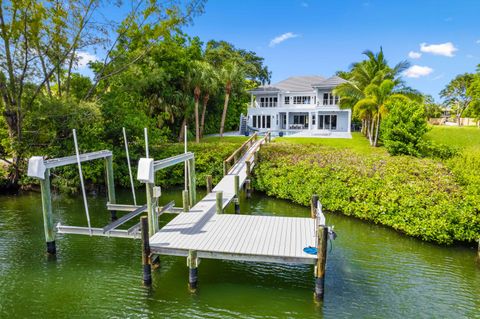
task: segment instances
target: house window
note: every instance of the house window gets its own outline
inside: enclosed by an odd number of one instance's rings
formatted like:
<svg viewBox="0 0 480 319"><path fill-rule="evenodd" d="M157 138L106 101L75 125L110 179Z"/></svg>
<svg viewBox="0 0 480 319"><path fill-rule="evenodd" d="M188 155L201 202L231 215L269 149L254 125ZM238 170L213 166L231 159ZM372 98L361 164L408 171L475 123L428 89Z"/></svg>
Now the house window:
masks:
<svg viewBox="0 0 480 319"><path fill-rule="evenodd" d="M331 93L324 93L323 96L323 105L337 105L339 101L339 97L334 95Z"/></svg>
<svg viewBox="0 0 480 319"><path fill-rule="evenodd" d="M315 125L316 123L316 116L314 113L312 116L312 125Z"/></svg>
<svg viewBox="0 0 480 319"><path fill-rule="evenodd" d="M266 116L267 123L266 124L266 128L270 128L271 126L271 116Z"/></svg>
<svg viewBox="0 0 480 319"><path fill-rule="evenodd" d="M311 104L311 97L309 96L294 96L293 99L293 104Z"/></svg>
<svg viewBox="0 0 480 319"><path fill-rule="evenodd" d="M257 126L257 117L255 114L253 117L253 127L256 128Z"/></svg>
<svg viewBox="0 0 480 319"><path fill-rule="evenodd" d="M290 105L290 97L289 96L285 96L284 100L284 104L288 105L289 103Z"/></svg>

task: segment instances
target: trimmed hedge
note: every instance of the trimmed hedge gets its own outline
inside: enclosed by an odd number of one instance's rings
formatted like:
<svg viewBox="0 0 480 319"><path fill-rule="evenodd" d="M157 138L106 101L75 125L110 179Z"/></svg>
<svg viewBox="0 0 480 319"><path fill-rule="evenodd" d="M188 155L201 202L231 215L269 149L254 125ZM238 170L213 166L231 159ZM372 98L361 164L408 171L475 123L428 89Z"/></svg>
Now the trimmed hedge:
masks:
<svg viewBox="0 0 480 319"><path fill-rule="evenodd" d="M480 237L480 198L459 184L450 170L440 162L430 159L423 159L407 156L392 156L376 154L358 154L347 149L340 149L316 145L300 145L281 143L274 143L261 148L259 165L255 169L254 187L270 196L291 200L305 206L309 205L312 194L318 194L325 209L329 211L356 217L391 227L408 235L443 244L450 244L456 241L472 242Z"/></svg>

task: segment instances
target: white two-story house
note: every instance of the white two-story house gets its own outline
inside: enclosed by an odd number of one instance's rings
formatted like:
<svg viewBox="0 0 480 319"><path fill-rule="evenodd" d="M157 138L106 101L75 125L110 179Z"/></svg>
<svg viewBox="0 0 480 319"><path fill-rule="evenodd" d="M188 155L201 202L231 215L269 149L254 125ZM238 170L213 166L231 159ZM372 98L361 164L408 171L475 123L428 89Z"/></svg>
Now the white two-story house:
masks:
<svg viewBox="0 0 480 319"><path fill-rule="evenodd" d="M250 91L251 95L251 103L247 115L247 124L250 129L261 131L287 131L291 133L296 131L307 136L322 135L328 135L338 132L342 132L349 137L351 124L351 109L339 109L339 97L332 95L332 90L338 85L347 81L335 76L326 79L320 76L295 76L269 86L262 86Z"/></svg>

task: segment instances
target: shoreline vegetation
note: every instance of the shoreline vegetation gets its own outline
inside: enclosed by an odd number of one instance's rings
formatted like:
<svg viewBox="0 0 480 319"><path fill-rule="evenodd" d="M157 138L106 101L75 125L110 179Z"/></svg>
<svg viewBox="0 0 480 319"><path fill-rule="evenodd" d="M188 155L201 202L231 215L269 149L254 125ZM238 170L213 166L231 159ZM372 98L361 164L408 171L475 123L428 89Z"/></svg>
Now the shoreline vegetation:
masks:
<svg viewBox="0 0 480 319"><path fill-rule="evenodd" d="M480 236L480 178L479 174L480 156L472 152L466 147L455 157L445 160L407 156L391 156L382 148L370 148L367 141L358 133L354 133L352 140L341 141L336 145L337 140L317 139L297 139L291 138L279 139L261 150L259 164L255 171L254 188L265 193L269 196L286 199L305 206L310 205L311 194L318 193L324 209L390 227L407 235L427 241L448 245L458 242L474 243Z"/></svg>
<svg viewBox="0 0 480 319"><path fill-rule="evenodd" d="M259 165L254 169L253 188L275 198L285 199L304 206L310 205L311 194L319 194L324 210L353 217L389 227L407 235L426 241L449 245L459 242L472 243L480 237L480 160L477 143L480 138L480 129L454 128L433 127L427 136L439 145L443 142L460 145L458 155L448 159L422 158L407 156L391 156L384 147L371 147L361 133L352 133L353 139L295 138L283 137L261 148ZM206 137L199 143L189 143L188 149L196 154L197 186L205 186L206 174L213 175L214 184L222 177L222 161L245 141L245 136L232 137ZM62 192L74 193L78 191L78 175L74 166L55 171L52 186ZM171 170L159 172L156 178L158 184L165 187L182 185L184 179L183 165L178 165ZM126 188L130 187L124 154L119 151L114 158L116 185ZM157 159L168 157L183 152L183 143L167 143L150 149L152 154ZM103 185L103 163L94 163L85 170L90 173L88 180L90 185ZM130 151L138 157L143 153L142 144ZM466 129L469 133L462 138L462 132Z"/></svg>

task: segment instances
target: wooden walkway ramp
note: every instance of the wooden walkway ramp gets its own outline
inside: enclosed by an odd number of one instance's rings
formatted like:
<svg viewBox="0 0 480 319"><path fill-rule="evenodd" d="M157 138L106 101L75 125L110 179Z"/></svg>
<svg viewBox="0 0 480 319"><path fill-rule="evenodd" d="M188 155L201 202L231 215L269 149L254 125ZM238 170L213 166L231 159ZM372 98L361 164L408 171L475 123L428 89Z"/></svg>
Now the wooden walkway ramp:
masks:
<svg viewBox="0 0 480 319"><path fill-rule="evenodd" d="M315 264L318 255L311 255L304 252L303 248L310 246L316 247L316 223L314 218L304 218L224 214L216 214L216 192L223 191L223 209L235 198L235 175L239 175L239 182L240 190L247 179L247 168L252 169L255 164L252 160L254 152L258 151L260 144L266 142L266 138L255 142L228 172L213 190L187 212L180 214L150 238L150 248L152 253L167 255L188 256L190 251L195 251L198 258L204 258L266 262Z"/></svg>

